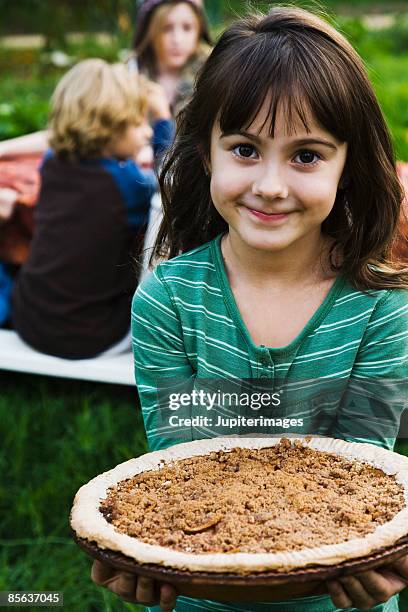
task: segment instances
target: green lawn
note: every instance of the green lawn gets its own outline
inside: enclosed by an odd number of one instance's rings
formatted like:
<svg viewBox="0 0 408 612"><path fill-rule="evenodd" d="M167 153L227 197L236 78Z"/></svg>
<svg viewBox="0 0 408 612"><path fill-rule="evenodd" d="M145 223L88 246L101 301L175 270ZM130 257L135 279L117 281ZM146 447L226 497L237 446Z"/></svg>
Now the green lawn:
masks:
<svg viewBox="0 0 408 612"><path fill-rule="evenodd" d="M0 590L58 590L64 593L65 606L70 612L140 610L145 608L126 604L103 589L95 587L90 579L90 559L71 541L68 523L68 516L74 494L78 488L92 477L131 457L140 455L147 450L141 415L137 403L135 390L121 387L0 372L0 438L3 442L0 457L0 472L3 476L0 485ZM401 602L400 612L408 612L408 592ZM398 451L408 455L408 440L398 445Z"/></svg>
<svg viewBox="0 0 408 612"><path fill-rule="evenodd" d="M2 475L0 486L0 590L63 590L66 609L71 611L112 610L144 610L120 601L105 590L94 586L90 579L90 560L71 540L68 522L68 516L74 494L78 488L92 477L131 457L141 454L147 449L141 416L137 406L135 390L121 387L12 374L1 372L0 377L0 438L2 442L2 452L0 456L0 471Z"/></svg>

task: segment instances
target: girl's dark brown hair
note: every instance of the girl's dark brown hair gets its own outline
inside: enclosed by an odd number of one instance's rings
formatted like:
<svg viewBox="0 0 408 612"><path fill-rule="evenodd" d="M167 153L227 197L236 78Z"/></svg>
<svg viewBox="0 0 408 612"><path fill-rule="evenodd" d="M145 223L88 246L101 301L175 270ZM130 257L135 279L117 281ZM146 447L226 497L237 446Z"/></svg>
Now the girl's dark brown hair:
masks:
<svg viewBox="0 0 408 612"><path fill-rule="evenodd" d="M394 269L390 257L402 201L402 189L397 176L390 135L360 57L342 35L322 19L300 8L274 8L266 15L254 15L237 21L225 31L200 72L192 99L179 116L176 141L165 162L160 178L164 215L151 260L162 257L172 257L203 244L229 228L213 205L210 194L210 181L204 161L209 158L211 133L214 123L219 119L221 131L225 132L248 129L266 98L270 94L270 133L273 137L277 113L282 109L289 131L294 119L299 118L307 130L310 116L340 141L348 143L348 153L344 173L332 211L322 225L322 231L333 240L332 267L342 273L359 289L408 288L408 270ZM341 263L334 263L334 253L342 253Z"/></svg>

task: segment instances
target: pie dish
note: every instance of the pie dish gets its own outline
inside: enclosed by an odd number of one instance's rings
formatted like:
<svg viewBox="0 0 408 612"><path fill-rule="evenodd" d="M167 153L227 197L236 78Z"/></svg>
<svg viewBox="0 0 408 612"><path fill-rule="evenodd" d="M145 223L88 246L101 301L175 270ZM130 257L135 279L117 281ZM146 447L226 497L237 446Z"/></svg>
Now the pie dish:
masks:
<svg viewBox="0 0 408 612"><path fill-rule="evenodd" d="M351 443L331 438L310 437L294 439L237 436L189 442L132 459L93 479L77 492L71 513L71 525L78 542L91 554L124 568L169 580L182 576L191 582L200 577L209 584L228 581L236 584L256 576L259 583L289 582L292 574L298 583L334 575L345 568L370 567L398 552L400 557L408 548L408 498L408 458L370 444Z"/></svg>

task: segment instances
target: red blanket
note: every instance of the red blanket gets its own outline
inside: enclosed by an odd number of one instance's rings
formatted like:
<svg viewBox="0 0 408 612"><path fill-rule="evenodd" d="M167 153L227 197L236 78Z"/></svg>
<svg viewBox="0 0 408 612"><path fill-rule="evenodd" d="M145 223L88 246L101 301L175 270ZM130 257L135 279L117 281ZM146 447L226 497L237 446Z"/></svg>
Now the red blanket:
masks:
<svg viewBox="0 0 408 612"><path fill-rule="evenodd" d="M393 249L393 258L404 263L406 265L408 265L408 163L399 162L397 168L400 179L405 191L405 197L401 214L399 226L399 234L397 238L396 243Z"/></svg>
<svg viewBox="0 0 408 612"><path fill-rule="evenodd" d="M15 190L18 195L17 202L12 217L0 226L0 260L16 265L20 265L26 260L28 253L33 233L33 211L37 200L40 187L40 180L39 167L42 158L42 154L29 154L12 157L5 157L0 160L0 188L9 188Z"/></svg>

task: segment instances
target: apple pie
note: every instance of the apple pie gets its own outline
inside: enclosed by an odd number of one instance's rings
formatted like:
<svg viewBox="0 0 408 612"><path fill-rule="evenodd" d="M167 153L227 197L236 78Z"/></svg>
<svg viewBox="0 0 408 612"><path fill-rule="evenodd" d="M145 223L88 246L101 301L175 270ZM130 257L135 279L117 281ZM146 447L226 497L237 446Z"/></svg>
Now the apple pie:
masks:
<svg viewBox="0 0 408 612"><path fill-rule="evenodd" d="M189 442L132 459L93 479L77 492L71 514L71 525L77 536L96 543L99 548L118 551L140 563L147 563L196 572L234 572L242 575L270 570L286 571L317 565L332 565L369 554L383 547L391 546L408 533L408 458L369 444L351 443L331 438L310 437L297 439L231 437Z"/></svg>

